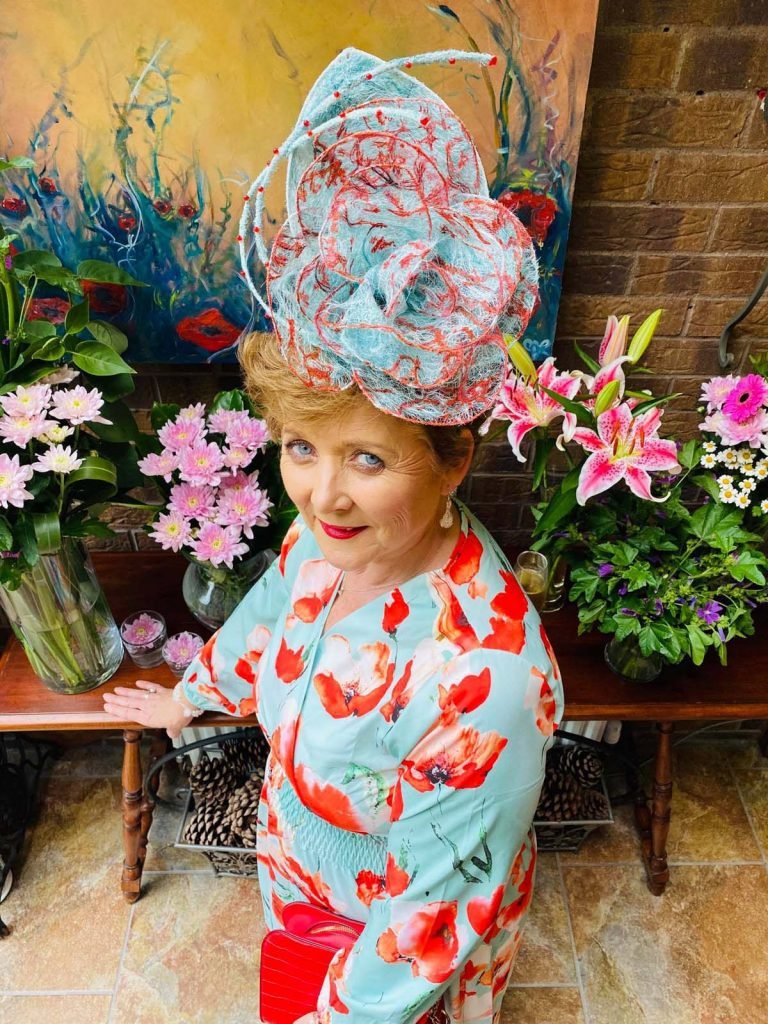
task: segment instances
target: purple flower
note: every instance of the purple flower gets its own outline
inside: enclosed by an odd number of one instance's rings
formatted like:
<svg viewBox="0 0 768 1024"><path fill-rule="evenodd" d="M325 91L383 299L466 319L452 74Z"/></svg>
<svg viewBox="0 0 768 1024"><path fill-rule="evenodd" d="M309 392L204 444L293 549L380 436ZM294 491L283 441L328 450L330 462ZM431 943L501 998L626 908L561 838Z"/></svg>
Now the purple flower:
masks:
<svg viewBox="0 0 768 1024"><path fill-rule="evenodd" d="M5 346L10 344L12 342L11 341L10 337L5 336L0 343Z"/></svg>
<svg viewBox="0 0 768 1024"><path fill-rule="evenodd" d="M4 262L6 270L11 270L13 266L13 262L11 257L7 255Z"/></svg>
<svg viewBox="0 0 768 1024"><path fill-rule="evenodd" d="M625 607L620 609L620 613L626 616L638 618L637 614L634 610Z"/></svg>
<svg viewBox="0 0 768 1024"><path fill-rule="evenodd" d="M598 568L598 575L601 577L606 577L610 575L614 572L614 566L610 563L601 563Z"/></svg>
<svg viewBox="0 0 768 1024"><path fill-rule="evenodd" d="M725 633L722 627L717 627L717 632L720 639L723 643L726 640Z"/></svg>
<svg viewBox="0 0 768 1024"><path fill-rule="evenodd" d="M724 606L713 600L702 607L698 608L696 612L698 617L708 624L715 624L719 619Z"/></svg>
<svg viewBox="0 0 768 1024"><path fill-rule="evenodd" d="M655 610L656 614L660 616L664 611L664 606L662 601L658 597L655 601Z"/></svg>
<svg viewBox="0 0 768 1024"><path fill-rule="evenodd" d="M628 585L626 582L622 582L617 589L617 593L621 596L625 596L628 591Z"/></svg>

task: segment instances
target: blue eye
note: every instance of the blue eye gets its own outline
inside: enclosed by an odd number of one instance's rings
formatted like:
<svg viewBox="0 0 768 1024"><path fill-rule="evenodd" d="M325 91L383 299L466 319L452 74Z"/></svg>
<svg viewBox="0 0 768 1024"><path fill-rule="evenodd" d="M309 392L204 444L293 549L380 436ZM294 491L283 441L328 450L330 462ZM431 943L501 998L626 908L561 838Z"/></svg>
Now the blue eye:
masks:
<svg viewBox="0 0 768 1024"><path fill-rule="evenodd" d="M356 453L355 457L365 469L377 470L384 467L383 461L377 456L370 452L361 451L361 452Z"/></svg>
<svg viewBox="0 0 768 1024"><path fill-rule="evenodd" d="M311 445L305 441L299 439L297 440L293 440L284 444L284 450L299 458L306 458L311 456L313 450Z"/></svg>

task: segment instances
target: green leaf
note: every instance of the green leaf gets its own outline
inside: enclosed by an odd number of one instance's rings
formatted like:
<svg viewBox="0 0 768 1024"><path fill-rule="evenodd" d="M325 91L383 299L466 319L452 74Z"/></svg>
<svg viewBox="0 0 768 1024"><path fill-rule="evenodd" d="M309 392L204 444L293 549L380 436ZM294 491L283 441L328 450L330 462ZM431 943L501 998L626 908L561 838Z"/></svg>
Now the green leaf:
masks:
<svg viewBox="0 0 768 1024"><path fill-rule="evenodd" d="M44 320L38 321L25 321L22 330L24 338L34 339L38 339L50 337L56 334L56 325Z"/></svg>
<svg viewBox="0 0 768 1024"><path fill-rule="evenodd" d="M678 455L678 460L685 469L692 469L699 461L700 456L699 449L699 442L693 439L686 442Z"/></svg>
<svg viewBox="0 0 768 1024"><path fill-rule="evenodd" d="M653 398L647 399L638 403L632 411L633 418L644 412L650 409L667 403L681 397L681 393L672 393L674 394L665 395Z"/></svg>
<svg viewBox="0 0 768 1024"><path fill-rule="evenodd" d="M88 428L93 434L105 441L116 442L138 440L140 432L132 413L123 401L104 403L99 415L104 418L110 420L110 424L89 423Z"/></svg>
<svg viewBox="0 0 768 1024"><path fill-rule="evenodd" d="M60 336L54 334L49 337L34 341L28 346L26 354L26 359L39 359L48 362L55 361L62 358L66 352L63 340ZM45 372L50 373L52 368L47 368Z"/></svg>
<svg viewBox="0 0 768 1024"><path fill-rule="evenodd" d="M236 390L229 391L219 392L212 401L209 408L209 412L226 411L243 411L246 407L242 391Z"/></svg>
<svg viewBox="0 0 768 1024"><path fill-rule="evenodd" d="M564 490L562 483L560 488L548 505L535 527L533 536L537 537L554 529L573 511L577 504L575 490Z"/></svg>
<svg viewBox="0 0 768 1024"><path fill-rule="evenodd" d="M12 545L13 549L19 548L27 564L32 568L39 560L39 555L34 528L31 521L28 516L21 514L17 520L15 530L16 544Z"/></svg>
<svg viewBox="0 0 768 1024"><path fill-rule="evenodd" d="M97 341L110 347L119 354L122 354L126 349L128 345L128 340L125 334L109 322L95 321L91 321L85 325L85 328L92 336Z"/></svg>
<svg viewBox="0 0 768 1024"><path fill-rule="evenodd" d="M97 341L85 341L80 344L74 352L72 358L75 365L80 369L94 376L109 376L124 373L135 374L134 370L110 346Z"/></svg>
<svg viewBox="0 0 768 1024"><path fill-rule="evenodd" d="M36 273L38 268L49 267L62 267L62 263L55 254L47 250L29 249L16 254L13 259L14 271L24 270L28 270Z"/></svg>
<svg viewBox="0 0 768 1024"><path fill-rule="evenodd" d="M81 302L71 306L67 313L65 321L65 329L68 334L77 334L87 325L89 318L89 305L87 297Z"/></svg>
<svg viewBox="0 0 768 1024"><path fill-rule="evenodd" d="M97 455L91 455L86 457L79 469L70 474L66 477L65 486L67 492L74 492L72 496L89 504L106 500L114 495L117 490L117 475L114 465L108 460Z"/></svg>
<svg viewBox="0 0 768 1024"><path fill-rule="evenodd" d="M574 348L577 354L582 361L593 374L597 374L600 369L599 363L589 355L576 343L574 343Z"/></svg>
<svg viewBox="0 0 768 1024"><path fill-rule="evenodd" d="M157 432L168 422L176 418L181 410L181 406L174 403L164 403L154 402L151 412L151 422L153 429Z"/></svg>
<svg viewBox="0 0 768 1024"><path fill-rule="evenodd" d="M688 623L686 627L692 661L696 665L700 665L703 661L706 651L705 637L695 623Z"/></svg>
<svg viewBox="0 0 768 1024"><path fill-rule="evenodd" d="M543 479L545 475L550 455L555 446L555 442L552 438L544 437L538 437L535 442L535 450L533 466L533 470L532 491L537 492L541 486Z"/></svg>
<svg viewBox="0 0 768 1024"><path fill-rule="evenodd" d="M26 271L22 274L17 271L17 275L21 281L35 275L40 280L55 287L61 288L69 293L82 294L82 290L76 275L65 267L52 265L42 265L31 271Z"/></svg>
<svg viewBox="0 0 768 1024"><path fill-rule="evenodd" d="M31 517L38 550L41 555L54 553L60 550L61 540L60 522L57 512L50 511L46 512L33 513Z"/></svg>
<svg viewBox="0 0 768 1024"><path fill-rule="evenodd" d="M592 424L593 418L583 405L539 384L540 389L564 408L575 415L578 422L588 425Z"/></svg>
<svg viewBox="0 0 768 1024"><path fill-rule="evenodd" d="M121 373L108 377L103 377L98 382L99 389L104 397L106 401L114 401L127 395L134 391L135 386L132 374L126 373Z"/></svg>
<svg viewBox="0 0 768 1024"><path fill-rule="evenodd" d="M80 263L77 268L77 275L81 280L92 281L98 283L107 283L127 286L146 287L147 285L113 264L98 260L87 260Z"/></svg>
<svg viewBox="0 0 768 1024"><path fill-rule="evenodd" d="M13 534L9 523L4 517L0 517L0 548L3 551L7 551L11 549L13 544Z"/></svg>

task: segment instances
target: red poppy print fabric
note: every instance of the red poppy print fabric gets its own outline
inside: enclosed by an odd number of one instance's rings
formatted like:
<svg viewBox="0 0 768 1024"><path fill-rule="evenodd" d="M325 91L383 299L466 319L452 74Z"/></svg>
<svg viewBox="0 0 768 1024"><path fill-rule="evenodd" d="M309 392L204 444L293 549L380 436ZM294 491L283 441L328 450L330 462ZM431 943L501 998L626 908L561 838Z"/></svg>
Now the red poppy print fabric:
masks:
<svg viewBox="0 0 768 1024"><path fill-rule="evenodd" d="M462 508L461 535L445 567L408 580L325 630L325 622L343 575L326 560L299 518L289 530L279 558L199 655L184 678L185 695L196 705L245 717L255 711L272 747L257 820L259 879L267 925L279 928L286 904L305 900L361 921L365 927L355 944L332 962L317 1008L319 1024L420 1023L438 1003L450 1024L493 1024L510 978L534 888L536 856L532 821L543 778L546 752L563 711L561 679L548 638L507 563L483 526Z"/></svg>

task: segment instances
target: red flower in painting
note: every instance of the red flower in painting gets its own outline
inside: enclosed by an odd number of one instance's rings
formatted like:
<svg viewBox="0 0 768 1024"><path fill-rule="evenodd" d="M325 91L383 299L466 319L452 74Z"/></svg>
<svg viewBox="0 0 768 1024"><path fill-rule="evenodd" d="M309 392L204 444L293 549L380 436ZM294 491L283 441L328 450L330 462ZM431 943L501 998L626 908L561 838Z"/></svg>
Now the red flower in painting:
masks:
<svg viewBox="0 0 768 1024"><path fill-rule="evenodd" d="M235 344L241 333L241 329L226 319L218 309L213 308L183 319L176 326L177 335L181 340L213 352L219 351Z"/></svg>
<svg viewBox="0 0 768 1024"><path fill-rule="evenodd" d="M557 214L557 202L547 194L524 189L517 191L508 191L498 197L498 202L516 214L526 226L531 237L538 245L543 245L547 237L550 228Z"/></svg>
<svg viewBox="0 0 768 1024"><path fill-rule="evenodd" d="M180 216L189 220L197 214L197 209L192 203L187 203L178 206L177 211Z"/></svg>
<svg viewBox="0 0 768 1024"><path fill-rule="evenodd" d="M41 176L38 179L38 184L41 191L47 195L55 195L58 191L55 181L51 177Z"/></svg>
<svg viewBox="0 0 768 1024"><path fill-rule="evenodd" d="M32 321L46 321L53 324L63 324L70 307L70 303L64 299L56 298L42 298L31 300L27 312L26 319Z"/></svg>
<svg viewBox="0 0 768 1024"><path fill-rule="evenodd" d="M119 313L125 308L127 301L127 292L125 287L116 284L88 281L82 281L83 292L89 301L89 307L91 311L108 315L113 315Z"/></svg>
<svg viewBox="0 0 768 1024"><path fill-rule="evenodd" d="M448 980L453 971L458 950L458 939L456 926L457 910L457 901L429 903L414 913L404 924L387 929L380 937L377 944L377 954L386 962L410 962L413 974L424 978L436 985Z"/></svg>
<svg viewBox="0 0 768 1024"><path fill-rule="evenodd" d="M304 669L304 663L302 655L304 650L303 646L296 650L292 650L288 647L285 639L283 638L275 663L275 669L276 673L282 682L290 683L298 679Z"/></svg>
<svg viewBox="0 0 768 1024"><path fill-rule="evenodd" d="M491 684L491 676L490 669L486 668L476 675L467 675L459 682L451 686L447 689L440 684L439 689L439 706L443 711L452 706L459 712L464 713L474 710L486 700L490 692Z"/></svg>
<svg viewBox="0 0 768 1024"><path fill-rule="evenodd" d="M21 217L29 213L29 205L23 198L9 195L6 195L0 202L0 210L9 215L16 217Z"/></svg>
<svg viewBox="0 0 768 1024"><path fill-rule="evenodd" d="M137 220L132 214L122 214L118 216L117 223L122 230L129 232L135 229L137 225Z"/></svg>
<svg viewBox="0 0 768 1024"><path fill-rule="evenodd" d="M393 636L401 623L406 619L410 612L410 608L404 599L400 591L397 587L392 593L392 604L385 604L382 626L383 630Z"/></svg>
<svg viewBox="0 0 768 1024"><path fill-rule="evenodd" d="M360 646L360 658L355 659L346 638L339 636L330 636L326 643L327 656L326 661L331 671L317 674L312 681L326 711L335 719L368 714L376 707L391 684L395 666L389 662L389 648L382 642Z"/></svg>
<svg viewBox="0 0 768 1024"><path fill-rule="evenodd" d="M463 727L458 724L458 715L455 711L452 718L444 714L441 720L441 726L427 734L414 748L410 757L403 761L403 779L420 792L429 791L439 784L457 788L476 788L482 785L508 741L492 730L484 734L471 727Z"/></svg>
<svg viewBox="0 0 768 1024"><path fill-rule="evenodd" d="M168 200L158 199L153 202L153 207L161 216L165 216L172 212L172 205Z"/></svg>

